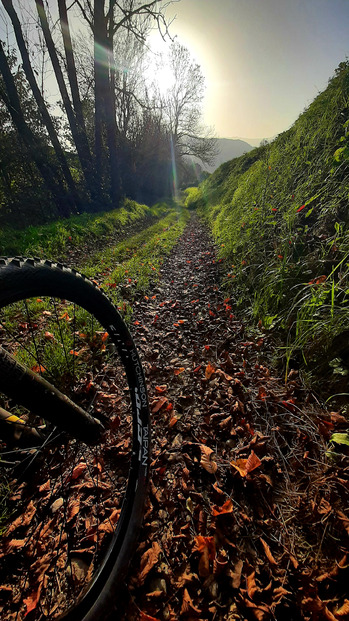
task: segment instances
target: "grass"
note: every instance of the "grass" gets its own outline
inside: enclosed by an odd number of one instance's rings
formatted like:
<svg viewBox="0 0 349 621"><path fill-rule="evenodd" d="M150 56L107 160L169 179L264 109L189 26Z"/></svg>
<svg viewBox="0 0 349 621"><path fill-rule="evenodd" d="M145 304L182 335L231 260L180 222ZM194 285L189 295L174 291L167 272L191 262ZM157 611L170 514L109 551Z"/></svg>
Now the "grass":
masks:
<svg viewBox="0 0 349 621"><path fill-rule="evenodd" d="M189 218L189 212L185 209L174 209L165 217L146 229L120 243L116 246L107 248L95 254L83 268L84 273L91 278L97 279L115 303L124 314L126 320L130 320L132 312L132 301L139 291L145 292L149 286L151 281L156 281L159 276L159 270L164 259L168 255L182 233Z"/></svg>
<svg viewBox="0 0 349 621"><path fill-rule="evenodd" d="M341 64L324 92L320 94L290 129L280 135L269 144L264 144L241 157L224 164L197 188L187 190L186 203L189 208L197 207L211 227L226 266L225 285L235 298L237 308L251 324L266 330L273 329L281 339L281 354L285 364L286 374L290 366L304 366L320 387L324 374L330 390L333 378L332 360L339 357L345 367L349 363L349 345L346 352L340 351L336 345L342 334L344 340L349 329L349 217L347 208L349 180L349 123L346 119L349 100L349 62Z"/></svg>
<svg viewBox="0 0 349 621"><path fill-rule="evenodd" d="M64 258L66 251L70 248L80 249L89 241L104 239L107 245L115 232L136 222L141 222L151 218L159 218L168 212L168 206L164 204L159 204L153 207L142 205L130 200L126 199L119 209L108 212L103 212L96 214L83 214L40 226L30 226L22 230L7 228L0 231L0 254L4 256L24 255L54 258Z"/></svg>

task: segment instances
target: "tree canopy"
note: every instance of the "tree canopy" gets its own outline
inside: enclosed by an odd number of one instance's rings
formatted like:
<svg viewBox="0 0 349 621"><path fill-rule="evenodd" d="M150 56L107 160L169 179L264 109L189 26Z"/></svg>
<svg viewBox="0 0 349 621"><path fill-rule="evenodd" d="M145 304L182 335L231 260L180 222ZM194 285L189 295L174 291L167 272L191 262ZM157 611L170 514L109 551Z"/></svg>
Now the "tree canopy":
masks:
<svg viewBox="0 0 349 621"><path fill-rule="evenodd" d="M47 217L66 216L83 210L94 211L117 207L123 195L150 203L175 192L174 182L181 184L190 178L187 156L194 156L196 162L208 163L214 153L214 141L209 131L200 125L201 107L204 91L204 79L199 66L192 60L187 49L169 39L165 8L172 2L135 0L77 0L69 6L62 0L48 4L46 0L35 0L30 12L23 10L20 0L1 0L10 38L0 46L1 113L6 119L0 138L5 145L8 136L16 137L13 143L16 153L28 162L27 170L36 170L27 177L25 173L14 183L21 166L1 166L0 197L0 216L22 213L21 204L24 188L35 204L34 213L41 219L44 210L39 207L41 191ZM150 84L145 69L150 58L146 39L154 25L169 42L169 51L165 62L166 70L173 78L171 87L164 92ZM50 73L50 89L58 91L59 101L49 106L49 90L45 76ZM38 196L30 195L31 177L37 178ZM14 194L14 185L21 189Z"/></svg>

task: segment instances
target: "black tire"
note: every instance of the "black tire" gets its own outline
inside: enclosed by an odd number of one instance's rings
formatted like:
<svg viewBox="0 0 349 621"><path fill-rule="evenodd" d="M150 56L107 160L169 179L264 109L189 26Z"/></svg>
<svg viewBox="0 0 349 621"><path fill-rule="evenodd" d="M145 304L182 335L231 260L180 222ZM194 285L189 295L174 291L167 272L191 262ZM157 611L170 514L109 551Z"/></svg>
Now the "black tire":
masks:
<svg viewBox="0 0 349 621"><path fill-rule="evenodd" d="M0 560L1 584L12 586L16 579L16 571L23 574L22 559L29 555L29 564L22 594L17 592L9 606L8 591L3 599L0 589L0 617L5 621L10 618L34 620L62 618L69 621L105 619L114 605L118 587L124 578L137 538L143 515L149 469L149 446L150 440L149 411L144 376L138 354L128 329L115 307L97 285L78 273L60 264L33 259L13 258L0 260L0 308L4 314L0 318L0 344L5 347L11 341L10 350L17 352L20 341L26 356L27 344L35 331L34 341L41 315L52 319L53 311L47 311L38 316L37 322L28 327L19 314L17 302L24 301L27 314L27 300L33 298L35 303L41 304L43 298L56 298L60 313L65 300L74 305L74 324L69 326L73 339L87 336L76 329L75 306L91 314L105 332L101 338L108 332L108 356L114 356L112 351L116 345L121 366L117 376L122 383L127 377L127 385L119 389L108 371L107 379L96 372L102 387L107 383L109 391L120 390L117 397L112 392L108 403L122 402L118 407L121 413L126 396L130 395L129 412L120 423L116 419L121 418L112 411L108 429L103 436L105 445L86 448L80 441L70 438L47 425L46 434L50 433L49 440L45 439L42 447L35 449L27 469L30 475L30 483L24 483L24 490L31 486L23 500L23 473L18 477L18 465L14 467L15 474L6 470L6 484L12 489L8 495L16 500L16 511L11 505L9 525L1 525ZM58 535L50 534L50 541L59 536L59 544L55 543L55 568L50 567L42 580L39 600L28 614L37 586L30 583L30 568L46 554L41 548L41 534L50 522L57 522ZM18 492L12 488L11 478L17 479L22 502L33 510L36 500L33 484L41 489L38 472L43 472L53 489L38 506L31 521L31 535L20 525L13 530L18 512ZM55 600L57 595L55 590L67 590L68 609L64 609L64 604L57 606L47 599ZM130 441L130 455L126 486L123 473L124 445ZM84 491L84 483L77 485L73 475L82 464L85 468L86 488L92 491ZM93 501L101 503L90 512L90 496L81 504L78 493L95 495ZM82 565L84 587L75 595L78 572ZM78 524L72 527L68 526L70 513L75 513L74 502L79 504L80 510L71 521ZM59 318L56 310L58 329L65 320L72 322L66 310ZM58 493L63 504L54 513L52 500ZM8 465L10 444L6 442L2 447L6 454L2 459ZM25 327L17 329L25 333L23 341L12 326L18 322ZM61 472L52 480L50 472L56 473L58 460L62 454ZM55 336L46 330L44 323L40 328L43 334L53 341ZM129 418L133 440L123 430ZM87 354L82 346L84 358L92 362L92 344ZM12 542L14 538L17 542L22 535L25 543L17 549ZM37 352L38 372L46 371ZM81 554L86 561L72 561L72 554ZM103 540L103 557L98 549L98 538ZM118 486L124 490L123 499L117 498ZM112 487L106 500L105 486ZM90 549L84 552L85 541L89 541ZM32 554L33 539L38 549ZM8 410L13 404L4 400ZM49 559L42 558L41 563L50 563ZM79 392L74 385L74 399ZM59 344L57 351L59 355L63 345ZM114 511L105 517L103 511ZM56 513L64 514L63 518L55 517ZM91 554L95 554L92 561L88 560ZM101 417L104 424L105 416L102 411ZM84 492L75 492L78 486ZM117 508L112 509L114 498ZM44 592L49 594L43 602ZM72 348L73 359L77 352ZM120 455L118 449L114 450L121 443ZM63 559L62 549L67 550ZM108 362L107 369L114 368ZM94 408L96 402L94 396L92 403ZM16 611L18 616L9 616ZM69 528L73 528L74 532L70 534ZM77 544L83 548L76 550ZM0 429L0 438L3 428L3 424ZM69 580L74 584L68 587ZM24 450L25 459L29 458ZM21 565L16 570L16 563Z"/></svg>

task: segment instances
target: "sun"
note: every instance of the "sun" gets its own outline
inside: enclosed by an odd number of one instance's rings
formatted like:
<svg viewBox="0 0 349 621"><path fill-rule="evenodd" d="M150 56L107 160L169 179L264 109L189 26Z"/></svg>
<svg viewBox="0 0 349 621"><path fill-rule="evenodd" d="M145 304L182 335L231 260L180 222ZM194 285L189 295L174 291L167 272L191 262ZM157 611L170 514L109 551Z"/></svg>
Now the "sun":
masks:
<svg viewBox="0 0 349 621"><path fill-rule="evenodd" d="M148 42L148 46L149 50L146 57L145 79L148 86L159 92L164 96L175 86L175 80L173 72L171 68L169 51L170 47L170 43L165 42L161 37L151 35Z"/></svg>

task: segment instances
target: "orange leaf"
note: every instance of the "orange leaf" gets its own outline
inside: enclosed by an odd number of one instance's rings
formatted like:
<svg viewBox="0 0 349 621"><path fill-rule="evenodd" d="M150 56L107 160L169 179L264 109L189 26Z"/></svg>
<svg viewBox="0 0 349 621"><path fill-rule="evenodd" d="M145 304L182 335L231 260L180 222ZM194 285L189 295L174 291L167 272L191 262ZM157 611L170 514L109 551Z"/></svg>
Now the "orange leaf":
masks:
<svg viewBox="0 0 349 621"><path fill-rule="evenodd" d="M205 377L206 379L210 379L212 375L215 371L215 367L209 363L208 364L205 370Z"/></svg>
<svg viewBox="0 0 349 621"><path fill-rule="evenodd" d="M177 369L174 369L174 374L177 376L186 370L185 369L184 367L183 367L181 367Z"/></svg>
<svg viewBox="0 0 349 621"><path fill-rule="evenodd" d="M74 468L71 475L71 479L74 480L76 479L87 470L87 464L84 462L82 462L77 465Z"/></svg>
<svg viewBox="0 0 349 621"><path fill-rule="evenodd" d="M200 445L201 454L201 458L200 463L205 470L211 474L215 473L217 471L217 467L218 467L216 463L213 459L213 450L208 447L204 445Z"/></svg>
<svg viewBox="0 0 349 621"><path fill-rule="evenodd" d="M248 474L261 465L261 461L256 454L255 454L253 450L247 460L242 458L235 461L230 462L233 467L239 472L242 477L246 477Z"/></svg>
<svg viewBox="0 0 349 621"><path fill-rule="evenodd" d="M27 616L31 611L35 609L38 603L43 583L41 582L39 585L38 590L31 593L28 598L23 599L25 606L26 604L26 612L24 616Z"/></svg>
<svg viewBox="0 0 349 621"><path fill-rule="evenodd" d="M77 356L75 357L79 356L79 352L74 350L70 350L69 353L72 355Z"/></svg>
<svg viewBox="0 0 349 621"><path fill-rule="evenodd" d="M54 340L55 338L53 334L47 331L44 333L44 337L48 340Z"/></svg>
<svg viewBox="0 0 349 621"><path fill-rule="evenodd" d="M216 507L218 508L213 507L212 511L212 515L215 516L231 513L233 512L233 504L230 498L222 505L222 507Z"/></svg>
<svg viewBox="0 0 349 621"><path fill-rule="evenodd" d="M158 386L155 386L155 392L157 392L159 394L163 394L167 389L167 385L162 385Z"/></svg>
<svg viewBox="0 0 349 621"><path fill-rule="evenodd" d="M37 364L32 367L31 370L36 373L42 373L46 371L45 367L44 367L41 365Z"/></svg>
<svg viewBox="0 0 349 621"><path fill-rule="evenodd" d="M214 560L216 553L215 541L213 536L203 536L199 535L195 537L195 544L193 550L193 551L197 551L201 553L207 548L209 553L209 556L210 560Z"/></svg>
<svg viewBox="0 0 349 621"><path fill-rule="evenodd" d="M155 618L141 611L140 613L139 620L140 621L159 621L159 619L157 618Z"/></svg>

